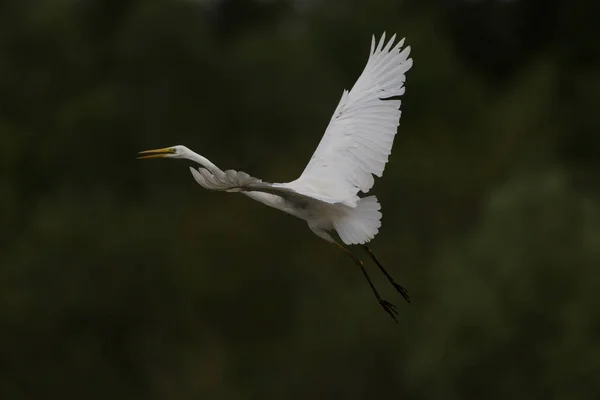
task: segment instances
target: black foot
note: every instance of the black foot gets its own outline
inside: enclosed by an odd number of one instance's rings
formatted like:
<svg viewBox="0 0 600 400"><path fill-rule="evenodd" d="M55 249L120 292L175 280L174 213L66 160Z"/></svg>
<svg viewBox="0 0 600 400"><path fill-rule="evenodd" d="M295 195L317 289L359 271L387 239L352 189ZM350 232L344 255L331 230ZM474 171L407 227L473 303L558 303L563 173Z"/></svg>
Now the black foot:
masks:
<svg viewBox="0 0 600 400"><path fill-rule="evenodd" d="M398 322L396 315L398 315L398 312L395 305L385 300L381 299L379 299L379 303L389 315L393 318L396 323Z"/></svg>
<svg viewBox="0 0 600 400"><path fill-rule="evenodd" d="M403 297L409 304L411 302L410 297L407 290L405 288L398 284L394 282L392 282L393 285L396 289Z"/></svg>

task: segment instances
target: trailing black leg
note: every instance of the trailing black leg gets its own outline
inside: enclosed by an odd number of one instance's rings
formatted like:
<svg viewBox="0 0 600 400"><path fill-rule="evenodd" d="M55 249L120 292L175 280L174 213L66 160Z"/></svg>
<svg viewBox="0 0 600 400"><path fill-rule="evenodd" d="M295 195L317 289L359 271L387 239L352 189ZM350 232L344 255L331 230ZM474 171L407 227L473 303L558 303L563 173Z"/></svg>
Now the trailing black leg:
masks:
<svg viewBox="0 0 600 400"><path fill-rule="evenodd" d="M337 246L339 248L353 260L360 268L370 287L376 298L379 303L383 308L394 320L394 321L398 322L396 316L398 313L395 305L387 301L381 297L379 293L375 287L366 270L362 261L348 249L336 242L334 242Z"/></svg>
<svg viewBox="0 0 600 400"><path fill-rule="evenodd" d="M361 245L368 253L370 257L377 265L389 281L404 298L410 304L410 297L406 289L402 286L395 282L393 278L385 269L377 259L374 254L367 245Z"/></svg>

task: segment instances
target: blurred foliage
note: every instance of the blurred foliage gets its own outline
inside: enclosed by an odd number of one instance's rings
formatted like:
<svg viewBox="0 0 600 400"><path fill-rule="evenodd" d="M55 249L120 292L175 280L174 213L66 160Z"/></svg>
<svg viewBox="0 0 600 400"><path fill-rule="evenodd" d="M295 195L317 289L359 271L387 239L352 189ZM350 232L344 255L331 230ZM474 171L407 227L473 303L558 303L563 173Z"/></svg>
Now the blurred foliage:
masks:
<svg viewBox="0 0 600 400"><path fill-rule="evenodd" d="M427 399L509 398L596 399L600 397L600 189L600 48L596 1L496 0L465 1L181 0L14 0L0 3L0 313L0 398L7 399L70 398L176 399L317 398L371 399L380 397ZM350 88L365 64L371 34L385 31L408 37L415 63L408 76L402 121L384 180L373 189L383 203L384 225L372 248L413 297L413 305L400 305L400 322L396 327L375 302L359 271L340 253L314 236L301 221L238 196L200 190L181 162L136 162L135 151L185 143L225 168L241 169L270 181L290 181L299 174L315 148L344 88ZM375 282L389 299L396 295L378 275Z"/></svg>

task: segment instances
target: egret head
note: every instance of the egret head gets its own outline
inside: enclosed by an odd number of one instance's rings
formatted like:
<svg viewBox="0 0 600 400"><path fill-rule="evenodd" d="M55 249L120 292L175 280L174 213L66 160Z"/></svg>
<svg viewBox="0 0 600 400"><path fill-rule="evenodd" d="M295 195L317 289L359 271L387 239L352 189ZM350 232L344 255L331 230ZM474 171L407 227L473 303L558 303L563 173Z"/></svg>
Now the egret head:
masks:
<svg viewBox="0 0 600 400"><path fill-rule="evenodd" d="M158 149L143 151L138 153L137 159L162 158L184 158L189 151L186 146L177 145L179 146L175 146Z"/></svg>

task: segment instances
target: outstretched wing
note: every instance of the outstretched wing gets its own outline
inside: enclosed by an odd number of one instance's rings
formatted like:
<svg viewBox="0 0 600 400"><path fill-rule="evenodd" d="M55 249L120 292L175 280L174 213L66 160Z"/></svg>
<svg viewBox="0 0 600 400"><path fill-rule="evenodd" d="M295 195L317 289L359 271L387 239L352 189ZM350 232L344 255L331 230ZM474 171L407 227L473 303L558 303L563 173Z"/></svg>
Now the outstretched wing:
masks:
<svg viewBox="0 0 600 400"><path fill-rule="evenodd" d="M197 168L190 167L190 171L199 185L208 190L232 192L246 192L255 191L273 194L293 201L304 200L308 200L312 201L317 200L331 204L338 203L338 201L328 197L298 192L288 187L287 184L281 184L264 182L258 178L253 177L244 172L232 170L220 171L211 172L204 168Z"/></svg>
<svg viewBox="0 0 600 400"><path fill-rule="evenodd" d="M376 48L373 36L369 59L365 68L350 92L345 90L322 139L311 159L300 177L286 185L295 190L316 194L355 206L358 200L358 190L367 193L374 184L373 174L381 177L390 154L401 114L400 108L401 100L389 98L401 96L404 92L405 73L412 67L412 59L408 58L410 51L410 46L402 50L404 38L394 46L395 34L384 47L385 32Z"/></svg>

